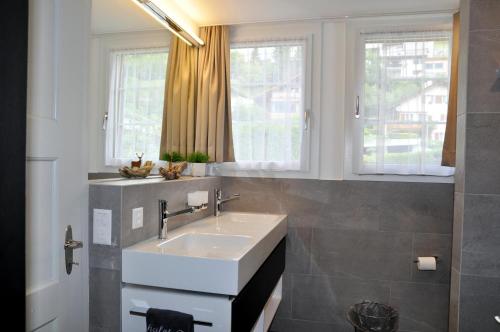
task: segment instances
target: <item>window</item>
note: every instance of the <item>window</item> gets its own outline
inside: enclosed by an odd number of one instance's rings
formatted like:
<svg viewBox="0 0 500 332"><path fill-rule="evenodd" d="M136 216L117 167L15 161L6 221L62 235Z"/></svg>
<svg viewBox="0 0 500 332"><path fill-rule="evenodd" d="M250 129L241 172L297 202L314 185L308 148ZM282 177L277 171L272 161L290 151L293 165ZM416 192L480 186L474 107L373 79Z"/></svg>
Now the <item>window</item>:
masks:
<svg viewBox="0 0 500 332"><path fill-rule="evenodd" d="M167 60L168 54L166 48L156 48L152 49L140 49L115 51L111 53L111 68L109 96L108 119L106 134L106 166L117 166L136 158L136 153L144 153L143 160L158 160L163 110L163 102Z"/></svg>
<svg viewBox="0 0 500 332"><path fill-rule="evenodd" d="M305 114L306 62L306 40L288 40L253 43L240 43L231 45L231 83L232 123L235 157L239 167L246 169L299 170L304 169Z"/></svg>
<svg viewBox="0 0 500 332"><path fill-rule="evenodd" d="M449 176L453 174L453 168L440 166L446 121L449 78L449 60L451 49L451 33L447 31L429 31L423 32L373 33L362 33L361 38L362 43L361 62L360 101L361 109L359 118L355 120L356 136L354 160L358 174L392 174Z"/></svg>

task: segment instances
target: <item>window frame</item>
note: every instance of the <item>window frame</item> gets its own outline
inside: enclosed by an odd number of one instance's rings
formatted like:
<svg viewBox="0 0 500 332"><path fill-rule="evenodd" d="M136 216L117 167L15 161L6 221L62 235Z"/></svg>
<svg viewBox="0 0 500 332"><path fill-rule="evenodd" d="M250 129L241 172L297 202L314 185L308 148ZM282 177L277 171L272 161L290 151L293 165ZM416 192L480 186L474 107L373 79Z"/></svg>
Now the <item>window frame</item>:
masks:
<svg viewBox="0 0 500 332"><path fill-rule="evenodd" d="M117 116L116 112L117 108L115 103L111 107L111 99L112 89L111 85L114 84L116 89L118 87L115 81L116 77L116 59L114 59L115 55L121 54L121 55L134 52L145 54L160 53L165 52L168 54L169 49L166 47L149 47L145 48L135 48L115 49L109 52L109 66L108 70L109 82L109 86L107 96L108 101L107 116L105 134L105 157L104 161L106 167L118 167L130 163L132 159L122 159L114 157L113 152L116 146L116 141L120 140L117 128ZM160 161L158 157L157 159L152 159L156 165ZM153 52L146 52L149 50ZM115 77L112 77L114 73ZM120 113L118 116L122 116ZM158 151L158 156L160 152Z"/></svg>
<svg viewBox="0 0 500 332"><path fill-rule="evenodd" d="M103 129L105 115L108 110L108 97L110 85L111 53L117 51L135 49L160 48L164 48L168 51L170 44L170 34L165 30L155 30L151 31L110 33L93 35L90 41L90 64L89 83L88 116L89 130L88 134L89 146L89 172L115 173L118 167L114 166L106 165L106 130ZM157 168L166 164L162 161L154 161Z"/></svg>
<svg viewBox="0 0 500 332"><path fill-rule="evenodd" d="M244 167L236 162L216 164L212 167L213 174L227 176L242 176L312 178L319 176L318 149L319 141L320 91L313 91L313 86L320 86L319 76L321 47L321 25L310 23L300 23L282 24L243 25L231 27L230 45L238 45L248 43L256 44L261 43L294 41L303 40L305 44L305 65L304 110L307 114L307 130L303 130L301 153L301 169L293 170L264 167L259 169Z"/></svg>
<svg viewBox="0 0 500 332"><path fill-rule="evenodd" d="M247 41L230 42L230 50L235 49L249 47L263 47L275 45L297 42L303 44L304 48L303 69L302 74L304 78L302 98L303 98L303 107L301 121L302 130L301 145L301 160L299 160L299 169L288 169L280 167L278 162L257 161L253 162L260 165L259 169L267 170L276 172L291 171L307 172L310 168L309 158L310 134L310 126L311 98L310 91L311 87L310 67L310 56L309 54L312 42L310 37L299 37L295 38L283 38L263 39ZM246 165L250 162L241 163L236 162L235 167L240 170L254 170L257 168ZM267 112L273 112L271 109Z"/></svg>
<svg viewBox="0 0 500 332"><path fill-rule="evenodd" d="M396 17L384 19L380 18L358 19L348 23L346 50L347 57L346 68L346 95L344 119L345 136L344 149L344 180L392 181L419 182L454 183L454 174L447 176L407 174L358 174L356 170L359 169L359 149L362 139L358 134L361 123L355 119L354 113L356 108L356 97L362 95L363 88L364 66L359 65L364 58L364 50L363 33L392 32L423 31L429 30L429 26L436 30L451 30L452 24L452 15L446 14L435 14L431 15L416 15L410 18L406 17ZM360 110L364 107L362 98L360 98L359 104Z"/></svg>

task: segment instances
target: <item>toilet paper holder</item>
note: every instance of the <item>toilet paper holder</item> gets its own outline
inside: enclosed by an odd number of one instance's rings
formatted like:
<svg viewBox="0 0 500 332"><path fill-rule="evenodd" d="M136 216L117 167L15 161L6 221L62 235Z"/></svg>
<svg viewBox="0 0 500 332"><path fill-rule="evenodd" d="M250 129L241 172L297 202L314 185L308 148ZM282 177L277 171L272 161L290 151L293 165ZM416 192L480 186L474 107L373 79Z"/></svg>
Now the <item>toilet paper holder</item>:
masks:
<svg viewBox="0 0 500 332"><path fill-rule="evenodd" d="M434 257L436 260L436 264L440 262L439 256L433 255L435 256L427 256L430 257ZM418 263L418 258L413 261L414 263Z"/></svg>

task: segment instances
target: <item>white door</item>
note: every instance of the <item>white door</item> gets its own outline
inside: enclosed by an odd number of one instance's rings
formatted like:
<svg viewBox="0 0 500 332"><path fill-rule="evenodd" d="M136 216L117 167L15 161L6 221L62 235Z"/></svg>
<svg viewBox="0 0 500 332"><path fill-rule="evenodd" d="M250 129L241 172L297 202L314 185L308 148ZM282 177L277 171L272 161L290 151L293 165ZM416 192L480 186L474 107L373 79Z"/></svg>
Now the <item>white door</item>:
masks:
<svg viewBox="0 0 500 332"><path fill-rule="evenodd" d="M28 58L27 156L26 163L27 174L26 239L26 323L28 331L88 331L88 295L87 214L88 197L85 125L87 48L89 35L90 0L30 0ZM71 274L66 274L64 249L65 231L66 225L72 225L74 240L84 240L84 248L74 250L75 260L81 266L74 266Z"/></svg>

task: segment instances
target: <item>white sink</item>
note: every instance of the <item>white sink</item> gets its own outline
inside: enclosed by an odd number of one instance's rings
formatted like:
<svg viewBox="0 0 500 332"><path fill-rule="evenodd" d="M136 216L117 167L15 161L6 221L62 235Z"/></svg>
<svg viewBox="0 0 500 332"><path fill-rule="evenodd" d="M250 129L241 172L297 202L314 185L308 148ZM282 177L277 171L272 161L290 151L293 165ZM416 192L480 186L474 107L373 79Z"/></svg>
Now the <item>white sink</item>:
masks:
<svg viewBox="0 0 500 332"><path fill-rule="evenodd" d="M217 258L225 256L229 253L234 255L236 257L241 254L244 250L248 248L251 243L251 236L235 235L231 235L203 233L204 234L194 233L186 233L163 243L159 244L161 250L168 254L174 254L184 256L212 258Z"/></svg>
<svg viewBox="0 0 500 332"><path fill-rule="evenodd" d="M122 281L127 283L157 287L195 291L220 294L237 295L254 274L280 241L286 236L287 228L286 215L243 213L224 213L217 217L209 217L176 229L169 232L166 240L151 239L127 248L122 251Z"/></svg>

